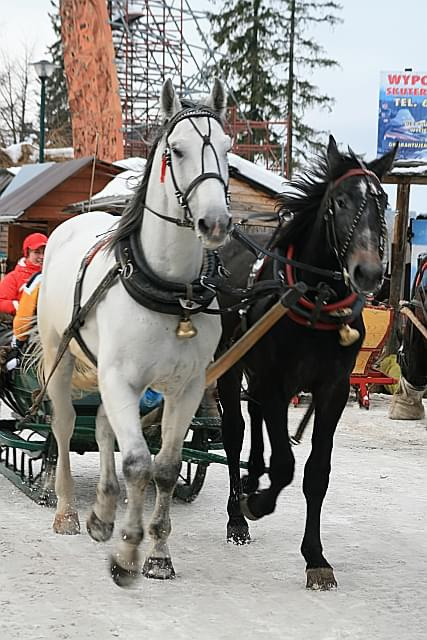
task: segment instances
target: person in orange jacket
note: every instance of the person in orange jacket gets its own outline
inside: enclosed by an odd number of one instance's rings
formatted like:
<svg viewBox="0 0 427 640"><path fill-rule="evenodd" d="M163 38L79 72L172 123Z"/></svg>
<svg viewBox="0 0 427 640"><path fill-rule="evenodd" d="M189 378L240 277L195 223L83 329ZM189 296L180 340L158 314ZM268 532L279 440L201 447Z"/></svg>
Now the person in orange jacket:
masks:
<svg viewBox="0 0 427 640"><path fill-rule="evenodd" d="M23 244L23 256L12 271L8 273L0 283L0 312L15 315L25 285L34 274L41 271L43 264L44 252L48 237L41 233L33 233L25 238Z"/></svg>
<svg viewBox="0 0 427 640"><path fill-rule="evenodd" d="M37 310L37 304L39 291L43 273L39 272L32 276L28 282L24 286L17 310L13 322L13 332L17 347L23 348L23 344L27 341L29 332L35 321Z"/></svg>

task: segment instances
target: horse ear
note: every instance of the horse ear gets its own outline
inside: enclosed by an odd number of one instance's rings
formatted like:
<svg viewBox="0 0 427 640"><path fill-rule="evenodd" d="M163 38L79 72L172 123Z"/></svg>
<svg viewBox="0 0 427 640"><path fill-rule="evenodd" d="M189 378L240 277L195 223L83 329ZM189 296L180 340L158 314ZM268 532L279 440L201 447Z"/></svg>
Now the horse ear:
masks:
<svg viewBox="0 0 427 640"><path fill-rule="evenodd" d="M171 79L167 79L164 83L162 88L161 95L161 110L163 115L165 119L169 119L173 117L176 113L182 109L182 106L180 101L176 95Z"/></svg>
<svg viewBox="0 0 427 640"><path fill-rule="evenodd" d="M395 159L398 147L398 143L396 142L392 150L368 164L368 168L375 173L380 180L391 170Z"/></svg>
<svg viewBox="0 0 427 640"><path fill-rule="evenodd" d="M225 119L227 97L223 83L217 78L215 78L214 85L210 95L206 102L206 106L213 110L221 119Z"/></svg>
<svg viewBox="0 0 427 640"><path fill-rule="evenodd" d="M327 150L327 155L328 163L331 169L334 169L338 165L342 164L342 157L338 149L337 144L334 137L330 134Z"/></svg>

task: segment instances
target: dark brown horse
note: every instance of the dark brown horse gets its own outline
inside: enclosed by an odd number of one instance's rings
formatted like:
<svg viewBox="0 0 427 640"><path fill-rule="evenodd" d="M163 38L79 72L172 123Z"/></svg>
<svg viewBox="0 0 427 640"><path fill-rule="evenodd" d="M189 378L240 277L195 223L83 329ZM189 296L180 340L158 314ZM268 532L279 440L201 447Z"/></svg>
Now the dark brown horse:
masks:
<svg viewBox="0 0 427 640"><path fill-rule="evenodd" d="M399 351L399 361L401 369L401 376L398 387L392 399L389 415L390 419L423 419L425 414L423 403L423 397L427 389L427 340L425 336L427 329L427 253L421 260L414 281L411 293L411 300L403 309L407 308L414 314L415 324L409 317L405 317L405 324L402 336L402 341Z"/></svg>
<svg viewBox="0 0 427 640"><path fill-rule="evenodd" d="M223 440L229 463L230 488L228 511L227 540L241 545L251 540L246 518L257 520L274 511L279 494L294 478L294 460L287 427L287 408L292 396L302 390L311 391L315 412L311 452L305 467L303 488L307 504L306 527L301 549L306 562L308 587L326 589L336 586L333 570L323 553L320 537L320 518L322 505L328 486L334 432L349 395L349 378L365 333L361 312L365 294L373 292L382 284L385 235L384 211L387 199L379 181L392 166L395 150L366 165L352 152L341 154L331 136L327 151L310 172L292 181L289 191L279 199L280 210L291 218L278 233L272 246L278 258L265 260L258 280L280 278L285 286L301 280L309 287L308 294L257 343L243 360L217 382L223 411ZM240 404L240 388L243 372L249 381L251 427L253 435L248 476L245 482L246 495L242 496L239 464L244 432L244 424ZM261 427L264 420L271 444L271 453L268 472L271 485L258 491L258 479L265 471ZM233 275L235 284L241 284L248 275L247 264L242 267L239 252L228 249L231 258L226 265ZM273 295L248 307L246 322L249 327L277 301L277 296ZM236 314L225 319L222 345L224 349L238 333L240 320ZM342 325L352 325L355 341L347 346ZM306 268L294 269L283 263L287 256L305 264Z"/></svg>

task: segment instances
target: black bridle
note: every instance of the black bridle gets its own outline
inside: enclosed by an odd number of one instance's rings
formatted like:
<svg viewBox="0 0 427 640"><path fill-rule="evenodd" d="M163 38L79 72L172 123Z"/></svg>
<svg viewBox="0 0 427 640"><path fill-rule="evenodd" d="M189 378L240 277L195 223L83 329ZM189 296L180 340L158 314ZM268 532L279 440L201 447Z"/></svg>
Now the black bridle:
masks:
<svg viewBox="0 0 427 640"><path fill-rule="evenodd" d="M206 108L191 108L179 112L167 123L166 144L162 156L162 170L161 181L164 181L164 175L167 166L169 168L175 191L178 203L183 209L184 213L183 219L166 215L154 210L144 202L144 207L157 216L180 227L185 227L194 229L194 217L190 207L189 201L190 197L196 188L204 181L210 179L215 179L220 181L223 186L227 208L229 208L230 201L229 186L225 181L221 173L221 168L217 152L211 140L211 123L212 119L216 120L223 129L223 124L219 116L214 112ZM172 157L173 153L169 141L170 136L177 125L184 120L189 120L191 124L202 140L203 142L201 153L201 173L193 179L183 192L177 182L173 166ZM218 171L216 172L205 172L205 150L210 148L214 155ZM207 118L208 122L208 133L204 136L194 120L199 118Z"/></svg>
<svg viewBox="0 0 427 640"><path fill-rule="evenodd" d="M387 231L383 207L380 198L386 197L382 187L378 188L380 181L376 174L363 167L349 170L334 182L325 196L326 203L324 217L326 224L328 242L336 257L341 269L340 271L321 268L306 264L280 254L260 245L243 233L235 225L230 234L247 248L253 252L257 258L269 257L281 264L289 265L303 272L308 272L338 280L347 280L348 276L344 261L346 255L355 231L367 205L369 196L374 197L381 227L379 252L382 261L384 255ZM343 180L357 175L365 176L368 186L368 191L361 203L344 242L340 248L337 236L333 196L332 192ZM269 246L275 243L271 241Z"/></svg>
<svg viewBox="0 0 427 640"><path fill-rule="evenodd" d="M337 179L333 184L327 196L327 204L324 216L326 224L328 242L336 257L344 274L347 272L345 264L345 259L356 229L363 215L367 205L369 197L373 198L375 203L380 224L379 247L379 254L382 261L385 251L387 234L387 230L384 212L385 208L382 204L381 200L387 197L381 185L380 180L376 174L365 167L361 166L360 168L355 168L348 171ZM363 198L345 239L340 246L337 235L336 228L336 218L334 204L333 192L340 183L353 176L363 176L367 185L367 193Z"/></svg>

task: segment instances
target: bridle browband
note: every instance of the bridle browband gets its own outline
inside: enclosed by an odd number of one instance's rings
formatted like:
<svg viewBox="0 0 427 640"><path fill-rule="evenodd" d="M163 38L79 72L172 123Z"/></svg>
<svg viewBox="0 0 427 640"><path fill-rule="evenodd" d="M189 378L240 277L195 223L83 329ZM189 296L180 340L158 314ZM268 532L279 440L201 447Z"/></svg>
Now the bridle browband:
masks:
<svg viewBox="0 0 427 640"><path fill-rule="evenodd" d="M204 181L210 179L215 179L220 181L224 189L226 203L228 209L230 202L230 197L228 185L222 176L218 155L211 141L211 120L214 119L223 127L223 123L220 117L213 111L204 107L202 108L195 108L185 109L179 112L168 121L166 125L166 145L162 157L161 182L164 182L166 167L169 168L178 203L185 213L183 219L165 215L153 209L145 202L144 207L149 211L165 221L171 222L179 226L194 229L194 217L189 204L189 198L196 188ZM202 159L201 166L202 172L191 181L183 193L179 187L173 167L172 156L172 150L169 143L169 138L176 126L181 122L188 119L195 130L203 141L202 150ZM216 161L218 172L205 172L205 149L211 148ZM193 120L199 118L208 118L208 132L205 136Z"/></svg>

